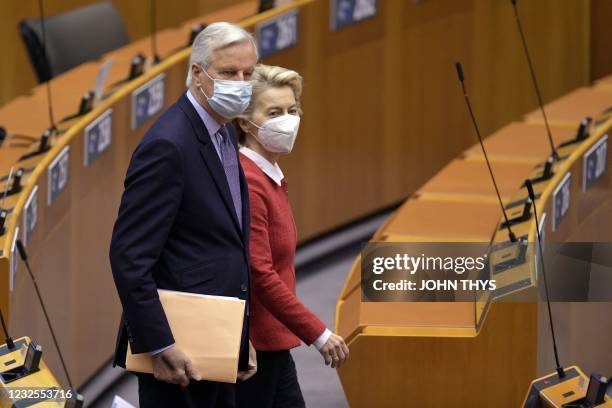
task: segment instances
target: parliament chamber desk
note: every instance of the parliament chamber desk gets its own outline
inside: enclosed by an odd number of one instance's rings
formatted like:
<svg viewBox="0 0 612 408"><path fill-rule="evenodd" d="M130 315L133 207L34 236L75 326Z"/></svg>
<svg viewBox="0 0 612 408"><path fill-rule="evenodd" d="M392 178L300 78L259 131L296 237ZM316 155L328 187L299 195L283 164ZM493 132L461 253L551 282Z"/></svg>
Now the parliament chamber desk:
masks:
<svg viewBox="0 0 612 408"><path fill-rule="evenodd" d="M524 301L494 302L486 291L471 302L373 302L361 301L361 256L354 261L337 304L335 330L347 340L351 353L350 362L338 370L350 407L388 407L407 406L430 407L516 407L521 405L532 380L555 369L545 303ZM548 104L546 108L555 145L574 139L580 121L587 115L593 118L589 137L581 142L557 148L562 160L554 164L552 178L535 184L536 203L544 237L551 242L612 242L612 181L607 137L612 124L612 87L606 88L612 81L611 77L588 88L580 88ZM373 236L372 242L402 243L455 242L484 242L495 246L509 242L507 229L500 228L501 212L480 145L474 145L442 169L400 207ZM521 186L525 179L540 176L550 149L539 110L526 115L524 121L509 124L486 138L485 144L509 219L520 215L528 192ZM612 371L612 302L552 302L562 365L580 365L584 373L598 372L609 377ZM498 288L511 295L532 290L536 284L533 260L496 275ZM585 154L603 145L604 172L583 186ZM553 227L554 196L559 189L569 192L569 206ZM533 217L512 227L516 236L535 242L535 222ZM609 269L605 287L612 287ZM553 269L548 272L549 280L555 278Z"/></svg>
<svg viewBox="0 0 612 408"><path fill-rule="evenodd" d="M291 185L290 195L301 240L314 237L403 199L474 141L460 98L449 98L449 89L457 89L450 62L459 55L474 62L465 73L477 72L485 85L495 81L500 94L532 94L514 31L500 32L496 25L507 22L510 10L490 6L490 0L418 2L387 0L380 2L375 15L339 30L330 29L330 0L300 0L257 15L258 0L247 0L157 33L157 48L162 61L131 81L125 81L135 54L151 55L150 38L141 39L56 77L50 82L55 122L77 111L81 97L92 89L102 63L113 60L102 98L87 115L59 124L60 134L51 137L49 151L20 161L23 155L37 150L39 138L50 125L45 85L0 107L0 123L10 134L0 149L0 186L13 183L8 174L22 168L21 191L0 201L0 207L9 210L4 233L0 234L0 304L14 337L29 336L45 346L44 360L64 387L66 383L32 285L14 246L17 238L24 242L76 387L85 384L112 356L120 309L108 262L108 247L127 166L134 148L155 119L184 92L189 53L188 41L193 24L230 20L257 34L270 24L295 23L287 47L263 56L263 62L295 69L304 77L303 118L294 153L280 164ZM471 148L444 169L402 207L379 234L387 239L446 239L488 241L499 216L478 151ZM563 74L549 76L549 89L557 95L586 84L585 61L577 59L587 34L584 5L564 4L556 14L547 13L548 1L524 3L533 27L555 24L560 29L540 34L541 38L564 42L565 47L552 51L541 65L548 72L565 60ZM352 270L340 301L351 305L350 314L339 312L338 329L350 340L355 358L354 367L360 367L360 337L365 323L393 319L399 328L435 323L442 327L455 325L464 334L473 334L471 312L468 304L451 319L445 305L416 305L423 310L398 317L386 309L363 309L350 293L360 281ZM506 201L517 194L517 184L546 153L546 146L530 123L511 124L530 128L516 133L533 147L528 149L494 136L489 139ZM525 98L511 98L501 112L483 99L478 108L489 127L495 128L529 109L531 102ZM576 125L554 124L555 137L565 141ZM354 389L345 369L341 373L350 403L354 404ZM491 49L488 40L493 34L514 46ZM498 81L508 69L518 72L514 83ZM485 65L500 58L509 61L508 66ZM607 93L610 81L601 81L595 88ZM533 51L549 52L544 43L537 43ZM427 103L423 103L420 89L427 89ZM480 35L464 29L470 23ZM440 121L440 111L449 116ZM491 323L485 330L496 330Z"/></svg>

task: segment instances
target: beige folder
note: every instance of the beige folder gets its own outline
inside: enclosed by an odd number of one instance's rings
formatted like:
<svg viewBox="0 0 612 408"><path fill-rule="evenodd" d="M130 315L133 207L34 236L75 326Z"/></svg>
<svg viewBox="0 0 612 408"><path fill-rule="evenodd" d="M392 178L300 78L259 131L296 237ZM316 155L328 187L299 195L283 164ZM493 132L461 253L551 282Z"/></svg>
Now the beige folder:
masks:
<svg viewBox="0 0 612 408"><path fill-rule="evenodd" d="M158 293L176 343L189 358L204 380L232 383L236 382L240 344L242 330L245 301L234 297L230 297L194 294L159 289ZM151 357L148 353L132 354L129 346L126 361L126 368L131 371L152 373L152 362Z"/></svg>

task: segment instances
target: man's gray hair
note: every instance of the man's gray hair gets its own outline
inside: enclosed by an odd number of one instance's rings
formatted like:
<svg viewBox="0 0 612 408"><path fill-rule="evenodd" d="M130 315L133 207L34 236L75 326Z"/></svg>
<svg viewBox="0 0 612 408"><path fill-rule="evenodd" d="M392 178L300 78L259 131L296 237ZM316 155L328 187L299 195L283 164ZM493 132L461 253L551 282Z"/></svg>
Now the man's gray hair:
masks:
<svg viewBox="0 0 612 408"><path fill-rule="evenodd" d="M197 35L193 42L189 63L186 82L186 86L189 87L192 79L191 68L194 63L202 65L205 67L210 65L213 51L241 42L248 41L253 45L257 62L259 58L256 41L252 35L242 28L236 25L225 22L217 22L209 25L201 32Z"/></svg>

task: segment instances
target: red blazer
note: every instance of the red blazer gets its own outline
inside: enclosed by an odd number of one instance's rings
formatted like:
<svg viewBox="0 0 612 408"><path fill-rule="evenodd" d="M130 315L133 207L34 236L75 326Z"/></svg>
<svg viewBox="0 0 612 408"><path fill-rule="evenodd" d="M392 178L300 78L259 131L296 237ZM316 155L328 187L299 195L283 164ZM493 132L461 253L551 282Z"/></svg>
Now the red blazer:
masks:
<svg viewBox="0 0 612 408"><path fill-rule="evenodd" d="M287 193L287 186L284 178L280 187L270 178L250 159L241 153L240 158L248 184L251 220L250 229L251 289L250 338L256 350L268 351L287 350L300 345L300 340L309 345L313 343L324 331L326 326L320 319L306 308L296 296L294 259L297 240L296 229Z"/></svg>

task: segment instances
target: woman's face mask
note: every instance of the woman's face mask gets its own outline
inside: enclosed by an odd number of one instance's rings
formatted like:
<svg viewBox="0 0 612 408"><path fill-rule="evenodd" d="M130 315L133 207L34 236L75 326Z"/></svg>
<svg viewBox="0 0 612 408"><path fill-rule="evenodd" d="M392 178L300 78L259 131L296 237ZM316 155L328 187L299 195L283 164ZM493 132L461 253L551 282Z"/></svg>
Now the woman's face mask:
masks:
<svg viewBox="0 0 612 408"><path fill-rule="evenodd" d="M260 126L249 120L259 131L253 135L260 144L269 152L287 154L291 152L297 136L300 122L300 117L292 114L285 114L281 116L265 120Z"/></svg>
<svg viewBox="0 0 612 408"><path fill-rule="evenodd" d="M200 66L202 70L213 82L214 86L213 91L213 95L209 97L203 90L200 85L199 89L206 98L211 108L220 115L227 119L231 119L243 113L249 105L252 92L252 86L250 82L246 81L241 81L214 79L207 72L204 67Z"/></svg>

